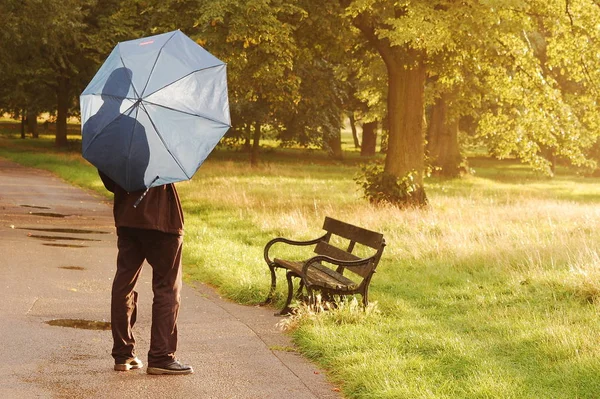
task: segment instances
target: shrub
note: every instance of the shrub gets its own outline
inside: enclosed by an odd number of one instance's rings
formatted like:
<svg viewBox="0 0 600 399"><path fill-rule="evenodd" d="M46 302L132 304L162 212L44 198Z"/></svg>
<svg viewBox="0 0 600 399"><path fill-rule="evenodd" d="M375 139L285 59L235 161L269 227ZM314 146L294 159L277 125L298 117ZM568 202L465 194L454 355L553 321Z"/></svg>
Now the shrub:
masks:
<svg viewBox="0 0 600 399"><path fill-rule="evenodd" d="M397 177L384 171L383 165L379 163L372 163L361 166L361 171L354 179L363 191L363 197L373 204L384 204L386 203L398 206L419 206L426 205L427 201L423 187L417 183L417 171L411 170L403 176Z"/></svg>

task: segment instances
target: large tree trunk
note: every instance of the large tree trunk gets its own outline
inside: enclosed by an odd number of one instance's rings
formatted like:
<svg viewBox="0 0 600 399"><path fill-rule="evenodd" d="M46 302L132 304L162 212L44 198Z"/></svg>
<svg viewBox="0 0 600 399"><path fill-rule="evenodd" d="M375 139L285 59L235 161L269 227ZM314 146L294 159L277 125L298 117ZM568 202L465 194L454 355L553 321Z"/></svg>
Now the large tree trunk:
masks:
<svg viewBox="0 0 600 399"><path fill-rule="evenodd" d="M363 123L362 134L362 139L361 156L367 157L374 156L376 153L377 129L377 121L372 122Z"/></svg>
<svg viewBox="0 0 600 399"><path fill-rule="evenodd" d="M58 147L66 147L68 143L67 138L67 118L70 100L69 95L69 83L67 78L62 77L58 77L57 100L56 134L55 145Z"/></svg>
<svg viewBox="0 0 600 399"><path fill-rule="evenodd" d="M429 124L427 137L428 139L427 150L433 166L440 168L439 174L446 177L456 177L460 175L462 159L460 152L458 141L459 121L458 116L453 116L450 111L449 104L453 96L448 93L443 93L441 97L437 98L432 108L431 117Z"/></svg>
<svg viewBox="0 0 600 399"><path fill-rule="evenodd" d="M414 180L412 184L415 189L401 205L426 205L427 201L423 184L424 176L424 139L423 134L424 94L426 71L424 60L426 54L421 50L416 50L407 45L395 45L387 38L379 36L378 23L384 23L366 11L353 17L353 23L378 52L386 65L388 76L388 106L389 130L385 162L384 173L396 178L403 178L409 173L413 173ZM391 7L399 15L406 14L407 10L404 6ZM351 4L351 0L339 0L342 7L347 7Z"/></svg>
<svg viewBox="0 0 600 399"><path fill-rule="evenodd" d="M388 74L388 106L389 128L388 148L385 163L384 172L399 178L403 177L414 171L416 190L410 197L409 201L415 205L425 205L427 201L423 185L424 173L424 141L423 132L424 94L426 71L422 52L406 47L394 51L394 57L385 57Z"/></svg>
<svg viewBox="0 0 600 399"><path fill-rule="evenodd" d="M251 156L250 162L253 167L258 165L259 152L260 146L261 130L261 126L260 122L255 122L252 147Z"/></svg>

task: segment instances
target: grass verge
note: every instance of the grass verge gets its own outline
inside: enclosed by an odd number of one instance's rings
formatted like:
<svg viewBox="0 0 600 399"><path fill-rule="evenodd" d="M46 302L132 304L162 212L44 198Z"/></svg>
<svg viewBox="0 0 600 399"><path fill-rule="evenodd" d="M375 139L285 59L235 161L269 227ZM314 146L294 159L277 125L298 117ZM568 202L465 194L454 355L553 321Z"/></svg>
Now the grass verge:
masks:
<svg viewBox="0 0 600 399"><path fill-rule="evenodd" d="M475 159L470 162L476 174L459 180L430 179L426 186L431 205L427 210L401 210L391 207L374 207L362 200L352 179L357 170L352 156L347 162L334 162L316 154L276 151L263 154L263 164L251 169L242 154L220 150L211 155L192 181L178 184L186 216L185 275L188 280L199 280L215 285L224 294L242 303L256 304L265 298L270 277L262 259L263 244L276 235L305 240L318 236L325 215L383 232L388 243L370 293L373 306L363 313L351 302L336 311L316 314L304 311L287 323L301 352L322 365L347 398L596 398L600 393L600 359L598 315L600 307L600 263L598 253L600 210L600 187L598 179L585 179L560 170L555 179L541 178L517 163ZM103 191L94 169L80 158L76 149L65 152L54 150L50 139L22 140L0 133L0 155L27 165L47 169L80 186ZM277 298L281 306L285 289L282 283Z"/></svg>

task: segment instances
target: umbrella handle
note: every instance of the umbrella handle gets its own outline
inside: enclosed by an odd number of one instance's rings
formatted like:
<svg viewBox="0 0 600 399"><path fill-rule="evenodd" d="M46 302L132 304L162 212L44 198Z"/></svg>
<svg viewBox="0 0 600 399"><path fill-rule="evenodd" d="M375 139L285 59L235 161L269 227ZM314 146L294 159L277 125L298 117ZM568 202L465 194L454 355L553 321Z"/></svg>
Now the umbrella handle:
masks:
<svg viewBox="0 0 600 399"><path fill-rule="evenodd" d="M155 181L159 179L159 176L156 176L156 177L151 183L144 192L138 199L134 204L133 206L135 209L147 194L152 185Z"/></svg>

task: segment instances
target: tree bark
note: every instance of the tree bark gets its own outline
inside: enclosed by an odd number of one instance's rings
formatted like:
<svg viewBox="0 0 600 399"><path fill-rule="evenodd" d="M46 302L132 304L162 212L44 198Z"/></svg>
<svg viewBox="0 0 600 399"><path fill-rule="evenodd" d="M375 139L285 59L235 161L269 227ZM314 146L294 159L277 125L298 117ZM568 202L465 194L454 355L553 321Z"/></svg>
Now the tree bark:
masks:
<svg viewBox="0 0 600 399"><path fill-rule="evenodd" d="M252 147L251 156L250 162L252 167L258 166L259 154L260 145L261 131L261 126L260 122L255 122Z"/></svg>
<svg viewBox="0 0 600 399"><path fill-rule="evenodd" d="M368 157L375 156L376 152L377 130L377 121L372 122L363 123L362 134L362 139L361 156Z"/></svg>
<svg viewBox="0 0 600 399"><path fill-rule="evenodd" d="M244 129L244 139L243 150L251 153L252 147L251 141L252 137L252 127L251 123L246 123Z"/></svg>
<svg viewBox="0 0 600 399"><path fill-rule="evenodd" d="M423 56L420 51L405 47L399 55L400 50L395 51L394 58L389 55L385 57L388 75L388 104L389 132L387 153L385 161L384 172L399 178L404 177L409 173L413 173L417 189L410 198L411 205L425 205L427 201L423 185L424 177L424 139L423 134L424 94L426 71Z"/></svg>
<svg viewBox="0 0 600 399"><path fill-rule="evenodd" d="M450 111L450 105L453 94L447 93L443 93L435 102L433 106L427 135L428 141L427 146L427 150L433 166L440 168L439 175L447 177L456 177L460 175L462 159L460 152L458 140L459 124L459 120L458 116L453 116Z"/></svg>
<svg viewBox="0 0 600 399"><path fill-rule="evenodd" d="M37 120L38 112L35 110L31 108L27 110L27 115L26 119L27 125L27 132L32 134L33 139L34 138L38 138L39 137Z"/></svg>
<svg viewBox="0 0 600 399"><path fill-rule="evenodd" d="M343 153L341 145L341 133L342 132L338 131L327 138L327 144L331 157L335 159L343 159Z"/></svg>
<svg viewBox="0 0 600 399"><path fill-rule="evenodd" d="M68 143L67 136L67 119L70 100L69 95L69 83L67 78L63 77L58 77L57 98L57 108L56 131L55 145L58 147L66 147Z"/></svg>
<svg viewBox="0 0 600 399"><path fill-rule="evenodd" d="M382 130L380 144L380 153L384 154L387 153L388 140L389 134L389 116L390 115L386 114L383 119L381 125Z"/></svg>
<svg viewBox="0 0 600 399"><path fill-rule="evenodd" d="M357 149L361 147L358 136L356 126L356 121L353 114L351 112L349 115L349 121L352 133L354 144L355 149Z"/></svg>
<svg viewBox="0 0 600 399"><path fill-rule="evenodd" d="M21 134L21 139L25 139L25 123L25 110L21 110L21 122L20 126Z"/></svg>

